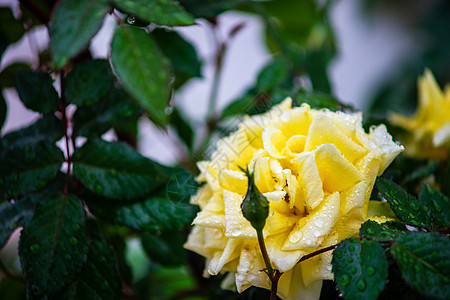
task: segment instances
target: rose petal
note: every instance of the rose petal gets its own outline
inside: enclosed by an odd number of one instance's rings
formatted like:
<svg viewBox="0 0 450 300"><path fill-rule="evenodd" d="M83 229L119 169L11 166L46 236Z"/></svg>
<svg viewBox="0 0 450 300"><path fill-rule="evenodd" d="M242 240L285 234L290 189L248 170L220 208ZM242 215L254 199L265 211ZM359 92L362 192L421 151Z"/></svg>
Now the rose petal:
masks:
<svg viewBox="0 0 450 300"><path fill-rule="evenodd" d="M324 197L322 183L316 163L315 158L313 153L309 152L304 152L300 156L293 160L293 164L297 171L298 175L297 179L303 188L305 202L309 209L313 209L317 207L322 201Z"/></svg>

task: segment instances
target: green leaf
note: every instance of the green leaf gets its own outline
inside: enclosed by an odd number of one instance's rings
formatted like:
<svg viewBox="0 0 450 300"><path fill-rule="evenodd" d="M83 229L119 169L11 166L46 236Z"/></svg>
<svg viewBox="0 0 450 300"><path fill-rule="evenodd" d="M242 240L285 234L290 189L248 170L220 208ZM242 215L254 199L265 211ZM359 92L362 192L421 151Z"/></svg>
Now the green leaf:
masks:
<svg viewBox="0 0 450 300"><path fill-rule="evenodd" d="M25 106L30 109L42 113L47 113L56 111L59 106L59 97L53 85L53 80L47 73L21 70L17 72L16 79L16 85L19 96Z"/></svg>
<svg viewBox="0 0 450 300"><path fill-rule="evenodd" d="M173 126L177 134L187 147L187 148L191 150L193 145L194 139L194 132L191 126L184 118L180 113L177 108L175 108L172 113L170 117L170 122Z"/></svg>
<svg viewBox="0 0 450 300"><path fill-rule="evenodd" d="M246 174L248 178L248 188L245 196L241 204L242 214L251 224L258 232L262 232L263 228L264 228L269 211L269 203L266 197L262 195L256 186L254 182L254 174L250 174L249 170L245 170Z"/></svg>
<svg viewBox="0 0 450 300"><path fill-rule="evenodd" d="M134 27L127 26L117 28L113 38L111 49L111 58L114 69L119 78L122 82L126 91L135 98L141 107L146 110L159 125L163 125L168 121L164 111L170 96L170 92L169 88L170 82L169 63L166 58L162 55L156 44L150 36L146 34L144 30Z"/></svg>
<svg viewBox="0 0 450 300"><path fill-rule="evenodd" d="M98 59L94 60L91 60L75 66L75 67L68 75L65 82L65 96L68 101L79 106L89 106L96 103L105 96L112 84L111 72L107 61L103 59Z"/></svg>
<svg viewBox="0 0 450 300"><path fill-rule="evenodd" d="M99 137L119 122L133 118L138 116L142 111L137 105L130 100L128 95L121 90L113 88L110 91L106 97L94 105L87 107L78 107L73 117L74 126L73 130L75 135L89 137L87 138Z"/></svg>
<svg viewBox="0 0 450 300"><path fill-rule="evenodd" d="M289 61L282 57L278 57L273 60L266 65L260 72L257 79L257 87L259 91L265 92L269 91L276 86L280 85L289 79L290 69Z"/></svg>
<svg viewBox="0 0 450 300"><path fill-rule="evenodd" d="M19 244L19 254L23 270L26 277L32 285L35 294L53 296L76 277L81 270L86 261L89 244L89 235L87 230L85 213L80 201L71 196L55 195L39 202L34 215L22 232Z"/></svg>
<svg viewBox="0 0 450 300"><path fill-rule="evenodd" d="M165 190L161 190L156 196L165 197L177 203L189 203L190 199L197 191L199 185L195 179L194 175L182 168L178 167L171 168L169 167L164 167L163 170L170 178L167 184L167 188Z"/></svg>
<svg viewBox="0 0 450 300"><path fill-rule="evenodd" d="M155 39L164 55L170 60L175 77L174 87L178 88L188 80L194 77L201 77L201 64L196 51L192 44L185 40L177 32L164 29L155 29L151 34Z"/></svg>
<svg viewBox="0 0 450 300"><path fill-rule="evenodd" d="M394 240L408 232L404 224L394 221L388 221L381 224L371 220L367 220L361 227L360 230L360 234L361 238L366 238L378 241L387 241Z"/></svg>
<svg viewBox="0 0 450 300"><path fill-rule="evenodd" d="M24 198L19 200L10 202L6 202L0 205L0 249L5 245L13 231L19 227L26 225L29 220L31 219L36 202L34 197L26 196Z"/></svg>
<svg viewBox="0 0 450 300"><path fill-rule="evenodd" d="M420 202L427 206L427 207L431 209L432 213L431 212L432 223L442 227L450 227L450 202L448 197L429 186L428 185L424 185L421 190L419 197Z"/></svg>
<svg viewBox="0 0 450 300"><path fill-rule="evenodd" d="M250 108L255 105L255 93L254 93L250 91L245 94L245 95L230 103L222 112L221 119L224 119L238 115L239 115L245 112Z"/></svg>
<svg viewBox="0 0 450 300"><path fill-rule="evenodd" d="M2 166L0 170L0 198L6 198L8 199L15 198L27 192L43 188L55 177L64 159L62 151L56 145L44 142L30 144L19 147L13 147L0 157L0 166Z"/></svg>
<svg viewBox="0 0 450 300"><path fill-rule="evenodd" d="M379 177L376 184L382 197L387 200L397 217L409 225L429 228L431 224L429 209L395 183Z"/></svg>
<svg viewBox="0 0 450 300"><path fill-rule="evenodd" d="M184 250L183 245L185 242L185 237L182 231L176 230L172 231L165 231L161 233L152 234L144 233L141 237L142 246L151 260L162 265L167 266L178 266L184 263L186 256L186 250Z"/></svg>
<svg viewBox="0 0 450 300"><path fill-rule="evenodd" d="M182 26L194 24L195 19L188 13L184 9L177 1L169 0L114 0L115 4L119 9L138 16L140 19L156 23L160 25L173 26Z"/></svg>
<svg viewBox="0 0 450 300"><path fill-rule="evenodd" d="M343 104L335 98L328 94L316 91L309 91L301 90L294 100L297 105L301 105L303 103L307 103L313 108L317 109L326 108L332 111L341 111L346 109L353 110L353 107L348 105Z"/></svg>
<svg viewBox="0 0 450 300"><path fill-rule="evenodd" d="M379 244L374 241L363 240L359 241L355 238L343 240L333 252L332 266L335 276L335 280L346 299L376 299L385 286L387 278L387 263L383 248Z"/></svg>
<svg viewBox="0 0 450 300"><path fill-rule="evenodd" d="M89 210L95 215L101 219L117 224L126 226L140 230L144 230L154 232L168 230L180 229L192 222L197 212L197 207L184 203L177 202L162 198L149 198L142 202L131 203L123 205L98 199L86 200Z"/></svg>
<svg viewBox="0 0 450 300"><path fill-rule="evenodd" d="M84 299L88 300L107 299L122 299L122 288L120 278L116 266L116 255L104 238L97 234L92 237L92 240L88 254L87 262L76 282L72 287L74 290L74 299Z"/></svg>
<svg viewBox="0 0 450 300"><path fill-rule="evenodd" d="M70 58L77 54L87 46L91 38L97 33L101 26L105 15L110 9L107 0L80 0L76 1L68 0L62 0L55 9L50 28L50 45L52 52L54 64L56 68L60 68L64 66Z"/></svg>
<svg viewBox="0 0 450 300"><path fill-rule="evenodd" d="M180 0L180 2L185 9L196 17L199 18L203 18L212 19L219 15L227 10L233 9L244 2L244 0L217 0L213 1L209 0Z"/></svg>
<svg viewBox="0 0 450 300"><path fill-rule="evenodd" d="M7 105L2 92L0 92L0 130L1 130L3 126L6 119L7 113Z"/></svg>
<svg viewBox="0 0 450 300"><path fill-rule="evenodd" d="M426 296L440 299L450 299L450 238L434 233L411 232L395 241L391 248L391 252L395 257L402 272L404 279L412 286L421 293Z"/></svg>
<svg viewBox="0 0 450 300"><path fill-rule="evenodd" d="M41 142L54 143L63 137L63 125L60 119L58 119L53 113L42 117L29 126L9 133L0 139L0 158L7 152L14 149L16 147L20 147Z"/></svg>
<svg viewBox="0 0 450 300"><path fill-rule="evenodd" d="M143 196L158 188L168 178L161 171L157 164L143 156L127 145L120 143L114 143L101 140L93 140L85 143L80 149L76 151L73 158L74 166L74 173L86 187L98 194L106 197L125 200Z"/></svg>
<svg viewBox="0 0 450 300"><path fill-rule="evenodd" d="M426 165L420 166L416 168L413 172L409 173L407 173L407 175L402 182L402 184L403 184L414 181L419 179L423 179L431 175L438 169L440 165L440 161L429 161Z"/></svg>
<svg viewBox="0 0 450 300"><path fill-rule="evenodd" d="M16 42L21 39L25 32L23 24L19 21L14 18L13 11L8 7L0 7L0 20L2 20L0 23L0 36L4 41L7 45L12 44Z"/></svg>
<svg viewBox="0 0 450 300"><path fill-rule="evenodd" d="M26 70L30 69L30 64L26 62L14 62L2 70L0 74L0 87L7 88L15 87L16 83L15 78L16 80L16 73L21 70Z"/></svg>

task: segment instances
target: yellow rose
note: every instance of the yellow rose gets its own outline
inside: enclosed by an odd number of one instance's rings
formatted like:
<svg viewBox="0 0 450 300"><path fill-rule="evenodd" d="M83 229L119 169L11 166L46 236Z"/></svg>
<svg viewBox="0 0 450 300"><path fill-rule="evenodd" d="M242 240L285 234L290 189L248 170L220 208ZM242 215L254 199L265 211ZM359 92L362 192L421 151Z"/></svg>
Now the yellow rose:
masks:
<svg viewBox="0 0 450 300"><path fill-rule="evenodd" d="M396 114L391 114L389 119L394 124L406 129L407 133L405 139L406 153L411 156L422 158L440 159L444 160L448 159L448 149L450 149L450 85L446 86L445 93L440 89L431 72L427 69L424 75L418 81L419 98L418 109L414 116L408 117Z"/></svg>
<svg viewBox="0 0 450 300"><path fill-rule="evenodd" d="M210 161L199 162L198 166L201 172L197 180L205 183L191 201L200 206L201 210L193 222L194 226L185 247L207 258L206 272L213 275L223 272L230 272L224 282L224 287L233 284L241 292L252 285L270 289L269 277L262 271L265 266L259 247L255 230L243 216L240 207L247 190L247 178L240 168L253 170L255 183L258 189L269 201L269 214L263 232L268 253L272 265L282 273L278 288L278 295L284 299L318 299L323 279L332 279L331 264L331 251L297 264L301 257L324 247L333 245L346 238L357 235L361 224L366 218L370 194L375 180L404 148L393 142L384 125L373 127L367 135L361 125L362 113L351 114L312 109L306 104L291 109L291 99L288 99L265 114L245 118L238 130L217 143L217 148Z"/></svg>

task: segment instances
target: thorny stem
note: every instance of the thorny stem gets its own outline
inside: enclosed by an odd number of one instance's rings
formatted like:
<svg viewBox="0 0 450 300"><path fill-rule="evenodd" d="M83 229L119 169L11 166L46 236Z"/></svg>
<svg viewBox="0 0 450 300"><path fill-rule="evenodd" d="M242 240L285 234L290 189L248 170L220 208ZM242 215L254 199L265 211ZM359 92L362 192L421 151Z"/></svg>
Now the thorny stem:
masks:
<svg viewBox="0 0 450 300"><path fill-rule="evenodd" d="M266 273L268 276L271 282L271 287L270 300L274 300L276 299L278 283L280 277L281 277L282 273L281 273L277 270L272 268L265 244L262 230L257 230L257 235L258 241L260 248L266 267Z"/></svg>

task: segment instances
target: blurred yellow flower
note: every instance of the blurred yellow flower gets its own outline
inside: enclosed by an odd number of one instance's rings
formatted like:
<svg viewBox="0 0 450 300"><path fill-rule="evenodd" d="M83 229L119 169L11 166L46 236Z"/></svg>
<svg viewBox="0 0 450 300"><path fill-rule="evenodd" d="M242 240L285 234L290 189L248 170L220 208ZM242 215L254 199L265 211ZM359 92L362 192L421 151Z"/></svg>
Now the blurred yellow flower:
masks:
<svg viewBox="0 0 450 300"><path fill-rule="evenodd" d="M199 205L201 209L194 221L194 226L185 247L207 258L206 273L214 275L220 272L230 272L223 283L224 287L235 286L240 293L251 285L270 289L269 277L262 271L265 266L258 244L256 231L243 216L240 207L247 190L247 178L240 168L253 170L255 183L258 189L269 201L269 214L263 232L268 253L273 267L284 273L281 277L278 288L278 295L284 299L318 299L323 279L332 279L331 251L297 264L301 257L322 248L335 244L344 239L358 234L359 227L366 218L370 194L375 180L404 148L393 142L384 125L372 128L367 135L361 125L362 113L351 114L312 109L306 104L292 109L290 97L265 114L246 118L239 126L237 131L219 141L210 161L199 162L198 166L201 172L197 180L205 183L191 200L195 204Z"/></svg>
<svg viewBox="0 0 450 300"><path fill-rule="evenodd" d="M406 129L407 133L405 138L406 154L421 158L427 158L444 160L448 159L448 155L450 147L450 85L447 85L444 93L439 87L430 71L426 70L424 75L418 81L419 102L417 111L413 117L407 117L397 114L391 114L389 120L394 124Z"/></svg>

